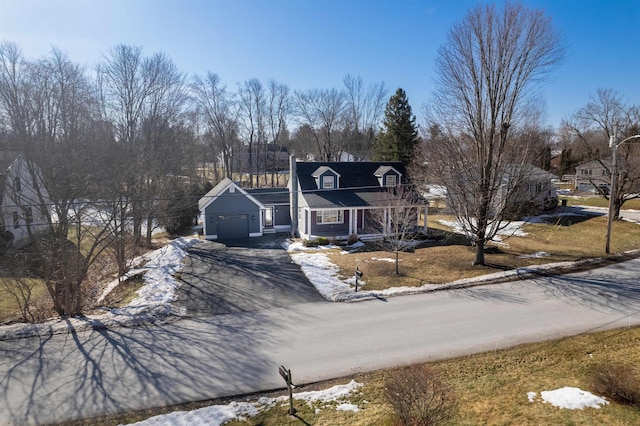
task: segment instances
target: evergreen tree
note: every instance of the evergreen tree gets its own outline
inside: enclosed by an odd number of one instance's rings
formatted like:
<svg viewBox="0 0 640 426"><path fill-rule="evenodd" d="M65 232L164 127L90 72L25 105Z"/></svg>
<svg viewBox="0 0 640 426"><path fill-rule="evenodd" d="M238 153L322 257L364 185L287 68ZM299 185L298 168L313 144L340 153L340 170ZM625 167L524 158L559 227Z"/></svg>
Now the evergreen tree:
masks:
<svg viewBox="0 0 640 426"><path fill-rule="evenodd" d="M418 140L418 134L415 122L415 117L410 106L405 92L402 88L398 88L396 92L389 100L385 109L384 127L375 141L374 150L374 156L377 161L401 161L406 164L410 163L414 155L414 150Z"/></svg>

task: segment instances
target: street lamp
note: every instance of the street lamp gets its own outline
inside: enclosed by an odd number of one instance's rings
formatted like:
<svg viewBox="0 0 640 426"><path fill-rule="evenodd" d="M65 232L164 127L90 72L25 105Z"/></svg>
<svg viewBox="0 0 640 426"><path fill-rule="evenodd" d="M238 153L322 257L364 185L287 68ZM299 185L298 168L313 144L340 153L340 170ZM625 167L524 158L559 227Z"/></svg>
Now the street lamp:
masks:
<svg viewBox="0 0 640 426"><path fill-rule="evenodd" d="M617 150L620 145L634 139L640 138L640 134L631 136L619 142L616 141L617 135L617 125L615 125L613 134L610 138L609 145L612 149L612 162L611 185L609 193L609 197L608 220L606 238L606 253L610 254L610 241L613 217L614 203L617 181Z"/></svg>

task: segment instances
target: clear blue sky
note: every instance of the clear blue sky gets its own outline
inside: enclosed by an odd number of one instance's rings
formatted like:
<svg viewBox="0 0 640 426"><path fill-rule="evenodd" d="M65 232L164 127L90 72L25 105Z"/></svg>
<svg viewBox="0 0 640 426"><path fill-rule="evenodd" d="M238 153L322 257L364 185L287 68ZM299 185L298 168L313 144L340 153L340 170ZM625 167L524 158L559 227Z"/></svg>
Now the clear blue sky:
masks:
<svg viewBox="0 0 640 426"><path fill-rule="evenodd" d="M384 81L391 94L398 87L405 89L416 115L420 116L420 106L428 99L433 88L435 55L452 24L462 19L466 11L478 2L467 0L202 0L84 0L0 0L0 40L16 41L27 58L37 58L48 53L53 46L65 51L72 60L92 67L109 48L119 43L141 46L146 54L163 51L185 72L203 74L208 70L218 73L225 84L235 90L237 83L254 77L263 81L273 78L295 89L341 87L345 74L360 75L366 83ZM628 102L640 105L640 0L529 0L522 3L545 10L565 36L568 47L567 59L544 88L548 124L554 126L588 101L588 96L600 88L611 88L619 91Z"/></svg>

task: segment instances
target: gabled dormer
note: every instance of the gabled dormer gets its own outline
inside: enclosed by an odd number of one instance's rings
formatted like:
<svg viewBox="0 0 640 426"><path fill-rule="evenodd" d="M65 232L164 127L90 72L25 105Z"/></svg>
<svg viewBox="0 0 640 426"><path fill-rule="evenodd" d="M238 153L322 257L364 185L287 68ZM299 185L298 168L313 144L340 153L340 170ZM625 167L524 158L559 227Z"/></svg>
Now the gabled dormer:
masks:
<svg viewBox="0 0 640 426"><path fill-rule="evenodd" d="M374 173L378 180L380 187L387 187L391 188L400 186L401 182L402 174L395 169L391 166L380 166Z"/></svg>
<svg viewBox="0 0 640 426"><path fill-rule="evenodd" d="M320 166L312 175L315 180L317 188L326 190L338 188L340 187L340 175L331 168L327 166Z"/></svg>

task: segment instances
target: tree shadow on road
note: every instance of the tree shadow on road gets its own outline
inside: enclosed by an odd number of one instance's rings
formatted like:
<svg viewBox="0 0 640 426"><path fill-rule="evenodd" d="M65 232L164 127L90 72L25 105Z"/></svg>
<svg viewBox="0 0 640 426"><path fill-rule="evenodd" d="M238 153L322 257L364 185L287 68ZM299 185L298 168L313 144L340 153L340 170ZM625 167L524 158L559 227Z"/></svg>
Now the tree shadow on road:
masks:
<svg viewBox="0 0 640 426"><path fill-rule="evenodd" d="M207 320L180 320L170 324L134 328L105 329L55 336L42 339L34 338L0 342L0 370L2 374L0 381L0 419L10 424L43 424L93 416L116 413L245 393L271 382L275 388L280 383L271 379L278 367L265 360L264 354L283 344L273 337L271 331L276 327L282 327L287 320L276 323L258 312L235 317L222 316Z"/></svg>

